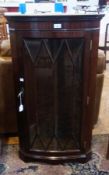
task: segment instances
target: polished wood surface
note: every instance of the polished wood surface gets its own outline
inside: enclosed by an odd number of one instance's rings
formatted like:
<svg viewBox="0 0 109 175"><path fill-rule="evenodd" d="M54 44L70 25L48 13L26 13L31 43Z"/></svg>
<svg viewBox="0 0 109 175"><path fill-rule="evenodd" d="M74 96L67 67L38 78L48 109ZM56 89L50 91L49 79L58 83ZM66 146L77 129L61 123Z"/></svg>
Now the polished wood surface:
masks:
<svg viewBox="0 0 109 175"><path fill-rule="evenodd" d="M4 17L2 13L0 16L0 42L3 40L8 39L7 27L6 26L7 22L5 17Z"/></svg>
<svg viewBox="0 0 109 175"><path fill-rule="evenodd" d="M91 146L93 113L93 109L95 93L96 67L97 61L97 53L99 34L99 22L103 15L91 15L69 16L64 16L21 16L23 17L15 16L9 16L7 17L9 25L12 49L14 71L16 90L16 99L18 115L19 136L20 142L20 148L19 152L22 159L26 161L34 160L43 161L54 163L73 161L87 161L91 156ZM22 102L24 108L19 112L19 107ZM57 28L57 24L61 27ZM21 93L21 99L19 97Z"/></svg>

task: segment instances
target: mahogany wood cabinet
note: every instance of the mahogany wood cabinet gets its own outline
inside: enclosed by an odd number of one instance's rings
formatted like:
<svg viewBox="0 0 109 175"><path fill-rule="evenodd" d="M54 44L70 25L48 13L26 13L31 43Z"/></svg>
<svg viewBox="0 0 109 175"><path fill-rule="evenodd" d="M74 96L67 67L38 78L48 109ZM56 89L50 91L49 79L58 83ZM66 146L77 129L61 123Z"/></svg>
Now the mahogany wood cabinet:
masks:
<svg viewBox="0 0 109 175"><path fill-rule="evenodd" d="M99 23L103 15L69 15L56 15L52 16L48 15L31 16L23 15L18 16L16 15L7 15L7 19L9 24L10 35L12 50L13 64L16 92L16 105L18 116L19 140L20 138L19 153L21 159L27 161L34 160L55 163L73 161L80 161L85 162L91 158L91 148L93 112L93 108L95 92L96 69L99 34Z"/></svg>

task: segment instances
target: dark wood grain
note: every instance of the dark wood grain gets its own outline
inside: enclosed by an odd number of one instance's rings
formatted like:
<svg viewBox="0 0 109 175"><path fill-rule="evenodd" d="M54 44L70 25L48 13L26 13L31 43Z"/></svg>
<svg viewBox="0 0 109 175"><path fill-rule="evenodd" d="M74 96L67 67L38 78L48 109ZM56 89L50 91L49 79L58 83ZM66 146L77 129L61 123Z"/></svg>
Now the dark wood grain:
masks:
<svg viewBox="0 0 109 175"><path fill-rule="evenodd" d="M20 144L20 148L19 153L21 158L26 161L34 160L43 161L51 163L55 163L73 161L86 161L91 158L92 121L93 117L92 114L95 92L96 65L97 63L97 52L99 33L99 25L102 15L84 15L80 16L59 16L54 17L50 16L42 17L25 17L9 16L7 17L9 24L11 40L13 59L14 72L16 89L16 97L17 107L19 107L19 102L18 95L21 89L25 89L22 98L24 109L22 112L18 112L18 120ZM57 23L63 26L59 29L54 28L54 24L58 24ZM24 82L20 82L18 78L24 78Z"/></svg>

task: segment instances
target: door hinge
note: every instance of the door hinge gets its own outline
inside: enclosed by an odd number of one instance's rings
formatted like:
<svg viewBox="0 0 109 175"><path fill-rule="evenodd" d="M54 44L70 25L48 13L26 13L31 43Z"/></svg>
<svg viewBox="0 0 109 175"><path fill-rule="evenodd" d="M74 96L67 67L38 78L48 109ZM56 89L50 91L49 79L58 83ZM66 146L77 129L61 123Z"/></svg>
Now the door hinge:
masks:
<svg viewBox="0 0 109 175"><path fill-rule="evenodd" d="M90 99L89 95L88 97L87 95L87 105L89 105Z"/></svg>
<svg viewBox="0 0 109 175"><path fill-rule="evenodd" d="M90 50L92 50L92 39L90 42Z"/></svg>

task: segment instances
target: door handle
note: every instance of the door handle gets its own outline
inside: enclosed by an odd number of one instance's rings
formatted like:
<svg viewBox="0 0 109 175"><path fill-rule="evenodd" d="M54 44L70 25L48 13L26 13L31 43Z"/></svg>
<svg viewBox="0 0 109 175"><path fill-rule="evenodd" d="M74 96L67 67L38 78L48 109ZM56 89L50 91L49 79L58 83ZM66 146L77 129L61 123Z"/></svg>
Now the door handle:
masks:
<svg viewBox="0 0 109 175"><path fill-rule="evenodd" d="M19 112L25 111L24 110L24 106L22 100L22 96L24 93L24 89L22 88L18 95L19 100L19 104L20 103L18 108Z"/></svg>

